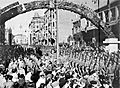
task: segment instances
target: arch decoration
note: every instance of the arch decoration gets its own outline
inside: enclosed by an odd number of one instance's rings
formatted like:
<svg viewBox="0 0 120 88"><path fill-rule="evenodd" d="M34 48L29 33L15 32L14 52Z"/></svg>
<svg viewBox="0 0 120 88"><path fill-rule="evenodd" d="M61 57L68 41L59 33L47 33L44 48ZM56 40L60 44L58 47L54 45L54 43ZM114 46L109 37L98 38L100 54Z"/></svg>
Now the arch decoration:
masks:
<svg viewBox="0 0 120 88"><path fill-rule="evenodd" d="M52 8L55 9L55 5L52 7L51 8L50 2L50 0L42 0L38 1L34 1L27 3L20 4L19 2L16 2L12 4L8 5L8 6L1 9L0 10L0 25L6 24L5 23L6 21L20 14L22 14L28 12L32 10L41 9L47 9ZM61 3L57 5L59 10L60 9L61 9L73 12L80 15L84 18L88 19L89 20L97 27L103 31L108 38L115 37L115 36L111 30L111 29L107 27L105 23L101 20L100 19L97 14L97 13L93 11L93 10L86 6L82 4L80 5L73 3L74 2L62 1L64 2L59 2Z"/></svg>

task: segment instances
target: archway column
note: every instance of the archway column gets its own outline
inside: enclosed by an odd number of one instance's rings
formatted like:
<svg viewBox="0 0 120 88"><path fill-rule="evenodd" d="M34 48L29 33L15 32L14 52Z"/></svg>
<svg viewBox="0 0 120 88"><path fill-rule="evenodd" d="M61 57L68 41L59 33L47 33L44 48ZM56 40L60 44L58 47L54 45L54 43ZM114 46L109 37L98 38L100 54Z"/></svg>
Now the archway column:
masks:
<svg viewBox="0 0 120 88"><path fill-rule="evenodd" d="M5 43L5 22L4 24L0 24L0 45L4 45Z"/></svg>

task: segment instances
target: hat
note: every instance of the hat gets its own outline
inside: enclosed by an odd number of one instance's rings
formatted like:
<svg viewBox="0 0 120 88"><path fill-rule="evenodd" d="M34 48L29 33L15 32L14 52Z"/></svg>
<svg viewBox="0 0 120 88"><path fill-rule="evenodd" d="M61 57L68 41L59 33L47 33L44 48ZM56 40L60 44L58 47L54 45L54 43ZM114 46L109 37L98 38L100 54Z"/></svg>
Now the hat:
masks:
<svg viewBox="0 0 120 88"><path fill-rule="evenodd" d="M20 78L25 78L24 74L20 74L19 77Z"/></svg>
<svg viewBox="0 0 120 88"><path fill-rule="evenodd" d="M91 75L95 73L97 71L94 70L90 72L89 75Z"/></svg>
<svg viewBox="0 0 120 88"><path fill-rule="evenodd" d="M100 83L103 84L107 84L109 83L105 80L104 80Z"/></svg>
<svg viewBox="0 0 120 88"><path fill-rule="evenodd" d="M0 64L0 68L4 68L4 65L2 64Z"/></svg>
<svg viewBox="0 0 120 88"><path fill-rule="evenodd" d="M12 75L8 75L8 79L11 80L12 80L13 76Z"/></svg>
<svg viewBox="0 0 120 88"><path fill-rule="evenodd" d="M86 83L86 80L84 79L80 79L80 85L82 83Z"/></svg>
<svg viewBox="0 0 120 88"><path fill-rule="evenodd" d="M93 80L89 82L92 84L97 84L97 82Z"/></svg>
<svg viewBox="0 0 120 88"><path fill-rule="evenodd" d="M101 79L105 79L105 76L103 75L99 75L100 80Z"/></svg>

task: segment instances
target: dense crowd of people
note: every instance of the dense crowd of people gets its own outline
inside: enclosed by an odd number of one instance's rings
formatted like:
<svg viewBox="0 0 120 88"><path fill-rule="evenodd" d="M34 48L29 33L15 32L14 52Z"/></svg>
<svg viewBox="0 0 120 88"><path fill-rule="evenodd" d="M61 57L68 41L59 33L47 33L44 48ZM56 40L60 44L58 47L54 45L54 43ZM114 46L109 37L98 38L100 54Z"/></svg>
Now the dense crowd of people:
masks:
<svg viewBox="0 0 120 88"><path fill-rule="evenodd" d="M15 46L12 52L14 52L12 57L8 60L3 61L0 66L0 88L119 88L120 84L119 77L119 71L120 67L119 63L120 61L119 57L120 53L119 51L116 53L111 53L111 54L103 50L100 51L96 49L96 50L85 48L82 50L75 52L71 52L71 54L69 55L64 55L66 54L61 55L59 59L56 59L55 54L56 56L55 52L49 52L45 54L42 54L42 51L38 48L34 48L36 49L31 48L25 49L20 46Z"/></svg>

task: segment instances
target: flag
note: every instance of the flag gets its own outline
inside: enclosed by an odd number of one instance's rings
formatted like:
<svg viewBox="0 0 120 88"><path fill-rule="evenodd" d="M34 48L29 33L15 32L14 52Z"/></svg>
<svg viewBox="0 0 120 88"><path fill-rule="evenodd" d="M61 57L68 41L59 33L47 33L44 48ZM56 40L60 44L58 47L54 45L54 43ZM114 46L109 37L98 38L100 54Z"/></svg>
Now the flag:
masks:
<svg viewBox="0 0 120 88"><path fill-rule="evenodd" d="M103 18L103 22L106 22L106 18L105 13L106 12L102 11Z"/></svg>
<svg viewBox="0 0 120 88"><path fill-rule="evenodd" d="M119 12L118 7L115 7L116 16L117 20L119 16Z"/></svg>

